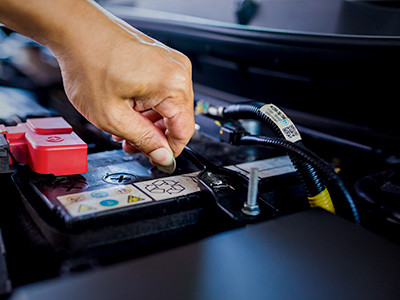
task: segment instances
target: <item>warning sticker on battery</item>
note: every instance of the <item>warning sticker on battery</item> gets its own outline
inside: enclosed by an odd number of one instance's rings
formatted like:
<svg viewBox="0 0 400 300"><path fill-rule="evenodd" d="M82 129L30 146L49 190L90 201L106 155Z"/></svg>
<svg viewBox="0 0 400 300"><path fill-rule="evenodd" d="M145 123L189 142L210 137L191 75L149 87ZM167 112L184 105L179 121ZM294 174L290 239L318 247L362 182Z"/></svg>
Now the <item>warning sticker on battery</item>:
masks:
<svg viewBox="0 0 400 300"><path fill-rule="evenodd" d="M121 185L93 191L84 192L62 196L58 196L57 199L72 217L96 213L108 210L155 201L165 200L194 193L200 191L197 182L197 176L198 172L188 174L134 183L129 185Z"/></svg>
<svg viewBox="0 0 400 300"><path fill-rule="evenodd" d="M197 182L197 178L198 172L188 174L170 177L147 181L139 182L134 184L156 201L164 200L177 197L187 195L196 192L200 191Z"/></svg>
<svg viewBox="0 0 400 300"><path fill-rule="evenodd" d="M285 139L291 142L296 142L301 140L301 138L300 134L294 124L278 107L272 104L266 104L260 108L260 111L269 117L279 128L283 135Z"/></svg>
<svg viewBox="0 0 400 300"><path fill-rule="evenodd" d="M110 188L93 191L84 192L65 196L58 196L57 199L64 207L71 216L75 217L99 212L112 209L124 207L147 202L153 201L150 197L132 185L122 185L118 186L114 186Z"/></svg>
<svg viewBox="0 0 400 300"><path fill-rule="evenodd" d="M200 191L197 181L197 176L199 172L194 172L187 174L174 176L137 182L127 185L113 185L107 188L59 196L57 198L67 212L73 217L77 217L91 214L95 214L109 210L158 201L171 199L195 193ZM290 160L287 156L283 156L274 158L234 165L226 167L247 176L250 172L251 168L259 168L259 177L263 178L295 172Z"/></svg>

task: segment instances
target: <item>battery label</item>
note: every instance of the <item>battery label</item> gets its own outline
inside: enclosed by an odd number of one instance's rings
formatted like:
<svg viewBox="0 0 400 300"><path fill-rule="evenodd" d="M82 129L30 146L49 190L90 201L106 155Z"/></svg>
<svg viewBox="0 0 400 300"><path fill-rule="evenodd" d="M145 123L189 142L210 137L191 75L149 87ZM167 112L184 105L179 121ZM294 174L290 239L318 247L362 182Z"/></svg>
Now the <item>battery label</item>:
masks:
<svg viewBox="0 0 400 300"><path fill-rule="evenodd" d="M107 210L136 205L148 202L165 200L194 193L200 191L197 182L197 172L189 174L139 182L128 185L114 185L108 188L62 196L58 196L57 199L72 217L74 217L101 212Z"/></svg>
<svg viewBox="0 0 400 300"><path fill-rule="evenodd" d="M196 192L200 191L197 183L197 179L198 171L193 173L170 177L147 181L139 182L134 184L156 201L159 201L177 197L187 195Z"/></svg>
<svg viewBox="0 0 400 300"><path fill-rule="evenodd" d="M199 172L195 172L187 174L137 182L127 185L113 185L107 188L59 196L57 198L67 212L73 217L77 217L130 206L171 199L201 191L197 183L197 176ZM295 172L290 160L287 156L278 157L225 167L247 176L250 172L251 168L259 168L259 178L263 178Z"/></svg>
<svg viewBox="0 0 400 300"><path fill-rule="evenodd" d="M283 135L285 139L293 143L301 140L300 134L291 119L286 116L278 107L272 104L266 104L260 108L260 111L269 117L279 128Z"/></svg>
<svg viewBox="0 0 400 300"><path fill-rule="evenodd" d="M118 208L134 205L152 201L150 197L132 185L125 185L115 186L110 188L73 194L62 196L58 196L57 199L72 217L75 217L90 214L108 210ZM132 199L136 199L136 201L132 201Z"/></svg>

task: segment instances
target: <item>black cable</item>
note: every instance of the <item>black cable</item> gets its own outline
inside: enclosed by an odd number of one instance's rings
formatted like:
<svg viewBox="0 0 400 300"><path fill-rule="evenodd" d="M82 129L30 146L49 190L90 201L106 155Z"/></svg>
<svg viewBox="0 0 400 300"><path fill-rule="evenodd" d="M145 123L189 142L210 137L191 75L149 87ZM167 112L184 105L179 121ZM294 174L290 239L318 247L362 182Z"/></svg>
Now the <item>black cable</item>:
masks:
<svg viewBox="0 0 400 300"><path fill-rule="evenodd" d="M322 173L326 175L329 180L333 180L341 191L346 199L349 205L355 221L358 224L360 224L360 219L354 202L351 196L340 177L337 175L330 165L320 158L315 154L307 149L300 146L296 144L283 139L271 137L261 136L252 136L247 135L240 137L239 142L243 145L258 145L279 150L283 150L307 162L311 165L317 169Z"/></svg>
<svg viewBox="0 0 400 300"><path fill-rule="evenodd" d="M223 110L223 116L235 119L254 119L259 121L271 129L275 136L284 139L284 136L281 130L269 116L260 110L265 104L260 102L247 102L249 103L231 104ZM306 190L307 196L312 197L318 195L326 188L321 178L312 165L305 161L300 159L297 157L290 154L289 155L293 165L298 172L298 175ZM301 140L295 143L300 147L304 147Z"/></svg>
<svg viewBox="0 0 400 300"><path fill-rule="evenodd" d="M208 167L212 167L215 166L201 155L194 150L187 146L186 145L183 151L182 150L182 155L195 165L199 170L203 170Z"/></svg>

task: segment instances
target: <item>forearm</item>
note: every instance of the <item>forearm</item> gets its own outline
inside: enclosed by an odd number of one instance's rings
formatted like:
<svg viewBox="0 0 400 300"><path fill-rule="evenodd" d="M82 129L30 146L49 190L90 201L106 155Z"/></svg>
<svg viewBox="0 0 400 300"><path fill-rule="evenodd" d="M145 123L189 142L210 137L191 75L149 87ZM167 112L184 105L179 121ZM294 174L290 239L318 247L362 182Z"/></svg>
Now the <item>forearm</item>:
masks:
<svg viewBox="0 0 400 300"><path fill-rule="evenodd" d="M90 23L102 23L112 22L102 11L97 8L95 3L85 0L0 0L0 22L11 29L29 37L47 47L57 53L61 53L66 50L71 46L77 45L90 35L99 34L99 32L93 32L99 27L93 28ZM108 24L105 24L106 29Z"/></svg>

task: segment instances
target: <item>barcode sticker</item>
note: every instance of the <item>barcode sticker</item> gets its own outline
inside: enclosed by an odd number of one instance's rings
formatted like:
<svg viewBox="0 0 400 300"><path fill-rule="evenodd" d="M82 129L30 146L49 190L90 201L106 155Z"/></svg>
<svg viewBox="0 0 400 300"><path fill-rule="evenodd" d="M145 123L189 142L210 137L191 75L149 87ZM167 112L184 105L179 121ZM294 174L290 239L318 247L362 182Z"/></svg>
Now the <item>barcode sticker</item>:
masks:
<svg viewBox="0 0 400 300"><path fill-rule="evenodd" d="M266 104L260 108L260 111L269 117L279 128L283 135L285 139L293 143L301 140L300 134L292 121L286 116L284 112L279 109L279 108L272 104Z"/></svg>

